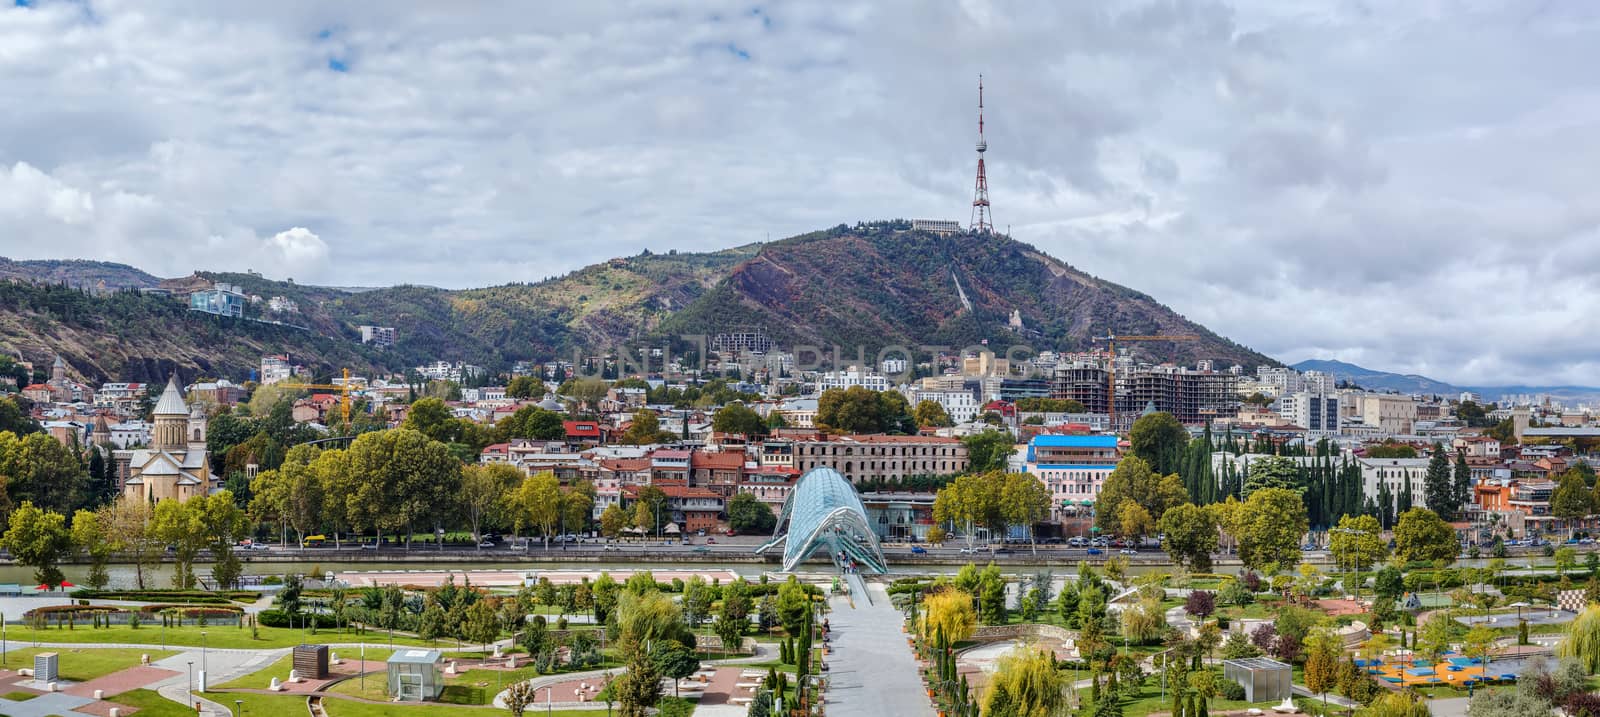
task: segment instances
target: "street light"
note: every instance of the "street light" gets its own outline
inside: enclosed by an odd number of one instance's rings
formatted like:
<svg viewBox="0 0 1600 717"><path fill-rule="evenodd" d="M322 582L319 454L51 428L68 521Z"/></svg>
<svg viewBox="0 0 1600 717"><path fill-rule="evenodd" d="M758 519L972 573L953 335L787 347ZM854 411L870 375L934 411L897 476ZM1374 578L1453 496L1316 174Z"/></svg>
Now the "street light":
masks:
<svg viewBox="0 0 1600 717"><path fill-rule="evenodd" d="M186 662L188 675L188 681L186 687L186 692L188 696L187 703L192 703L193 687L193 661L191 660Z"/></svg>
<svg viewBox="0 0 1600 717"><path fill-rule="evenodd" d="M236 699L235 704L234 717L239 717L242 713L242 699Z"/></svg>

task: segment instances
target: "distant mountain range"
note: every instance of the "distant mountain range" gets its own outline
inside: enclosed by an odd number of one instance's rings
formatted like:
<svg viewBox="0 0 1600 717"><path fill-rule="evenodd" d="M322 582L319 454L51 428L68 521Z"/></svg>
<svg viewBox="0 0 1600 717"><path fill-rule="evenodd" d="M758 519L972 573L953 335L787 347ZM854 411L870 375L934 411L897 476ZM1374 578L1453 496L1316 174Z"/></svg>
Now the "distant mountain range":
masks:
<svg viewBox="0 0 1600 717"><path fill-rule="evenodd" d="M1333 360L1305 360L1291 366L1298 371L1315 370L1333 375L1336 379L1350 382L1370 390L1429 395L1457 395L1466 390L1478 394L1486 401L1495 402L1505 395L1528 394L1547 394L1564 402L1588 402L1600 400L1600 388L1594 387L1564 385L1552 386L1514 385L1488 386L1459 386L1414 374L1400 374L1376 370L1345 362Z"/></svg>
<svg viewBox="0 0 1600 717"><path fill-rule="evenodd" d="M565 357L622 347L671 345L680 353L696 345L683 337L745 332L763 335L781 350L800 345L840 348L842 365L887 346L939 345L953 349L985 343L999 354L1012 345L1061 351L1087 350L1103 334L1195 334L1196 341L1143 343L1132 347L1142 358L1191 364L1199 358L1253 367L1277 362L1190 321L1143 293L1089 275L1026 244L1000 235L944 235L911 230L909 222L890 221L836 227L787 239L704 253L644 253L592 265L557 278L461 291L409 285L377 288L331 288L270 280L255 274L205 272L165 281L129 266L91 261L0 261L0 298L0 349L39 362L61 351L76 374L95 380L155 381L174 369L191 376L244 376L267 353L286 353L326 374L338 368L398 370L432 360L465 361L503 371L519 360ZM191 313L173 297L118 290L159 287L179 296L215 282L235 284L246 294L291 299L299 308L294 314L264 315L265 302L247 307L246 318L277 319L288 326ZM357 325L395 326L398 343L385 351L359 344Z"/></svg>

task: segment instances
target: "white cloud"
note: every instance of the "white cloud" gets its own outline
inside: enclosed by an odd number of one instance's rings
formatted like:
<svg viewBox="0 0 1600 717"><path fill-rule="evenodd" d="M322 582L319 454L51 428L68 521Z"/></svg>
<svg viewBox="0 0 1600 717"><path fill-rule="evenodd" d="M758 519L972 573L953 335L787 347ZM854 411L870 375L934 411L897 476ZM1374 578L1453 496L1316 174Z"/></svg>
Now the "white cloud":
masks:
<svg viewBox="0 0 1600 717"><path fill-rule="evenodd" d="M992 3L738 4L475 5L470 13L427 3L331 6L325 3L217 4L46 1L0 12L0 124L0 252L15 257L80 256L123 261L169 276L199 268L248 269L343 285L405 281L457 287L532 280L640 249L713 249L861 219L918 216L967 219L972 179L975 75L986 75L991 193L999 226L1084 270L1141 289L1239 342L1288 360L1329 355L1460 382L1594 381L1600 335L1592 326L1600 215L1591 172L1600 156L1600 98L1589 69L1600 63L1600 11L1583 4L1442 1L1426 7L1277 2Z"/></svg>

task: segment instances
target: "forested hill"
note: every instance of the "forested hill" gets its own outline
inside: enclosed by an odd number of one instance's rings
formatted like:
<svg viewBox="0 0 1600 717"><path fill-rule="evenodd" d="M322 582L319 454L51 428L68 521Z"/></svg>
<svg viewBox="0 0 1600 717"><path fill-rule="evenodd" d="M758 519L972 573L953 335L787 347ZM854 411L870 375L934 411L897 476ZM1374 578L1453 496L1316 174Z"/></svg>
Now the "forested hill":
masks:
<svg viewBox="0 0 1600 717"><path fill-rule="evenodd" d="M837 345L850 355L890 345L970 346L985 341L998 352L1018 343L1039 350L1083 350L1099 334L1195 334L1195 342L1138 344L1133 350L1147 358L1191 363L1198 358L1253 366L1274 361L1186 319L1142 292L1095 278L1022 242L1001 236L939 235L911 230L903 221L833 229L710 253L648 253L610 260L543 281L464 290L398 286L358 292L271 280L252 274L209 273L159 282L179 297L73 290L62 285L94 287L95 273L135 277L133 268L92 262L12 262L12 266L50 266L0 291L0 349L38 361L60 350L78 375L91 379L156 380L175 365L188 375L244 377L265 353L283 353L323 369L401 369L431 360L465 361L502 370L516 360L546 359L688 334L761 330L781 347L791 344ZM247 307L246 316L281 321L296 328L187 312L180 295L216 281L239 285L246 294L287 297L299 305L294 314L265 315L265 302ZM385 351L362 347L356 326L395 326L397 346ZM1022 320L1020 330L1007 325L1014 310Z"/></svg>

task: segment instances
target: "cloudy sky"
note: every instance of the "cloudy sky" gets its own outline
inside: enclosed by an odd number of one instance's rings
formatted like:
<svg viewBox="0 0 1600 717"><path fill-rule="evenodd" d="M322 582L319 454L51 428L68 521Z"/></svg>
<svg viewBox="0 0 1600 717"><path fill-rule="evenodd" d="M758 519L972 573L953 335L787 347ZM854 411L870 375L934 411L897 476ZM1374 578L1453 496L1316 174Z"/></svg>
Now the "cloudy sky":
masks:
<svg viewBox="0 0 1600 717"><path fill-rule="evenodd" d="M340 286L409 282L458 287L536 280L619 254L720 248L862 219L906 217L969 219L976 75L986 75L991 189L997 225L1081 269L1144 290L1215 330L1282 359L1333 358L1465 383L1554 382L1600 384L1595 278L1600 262L1600 5L1584 0L1357 2L1047 2L721 3L202 3L0 0L0 214L0 253L15 258L83 257L128 262L164 277L223 267Z"/></svg>

